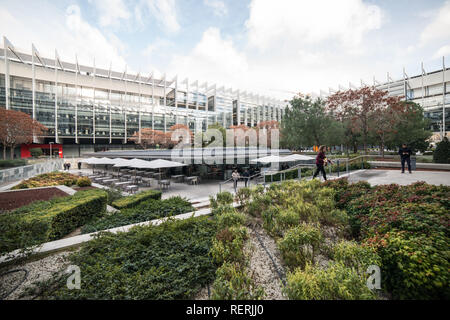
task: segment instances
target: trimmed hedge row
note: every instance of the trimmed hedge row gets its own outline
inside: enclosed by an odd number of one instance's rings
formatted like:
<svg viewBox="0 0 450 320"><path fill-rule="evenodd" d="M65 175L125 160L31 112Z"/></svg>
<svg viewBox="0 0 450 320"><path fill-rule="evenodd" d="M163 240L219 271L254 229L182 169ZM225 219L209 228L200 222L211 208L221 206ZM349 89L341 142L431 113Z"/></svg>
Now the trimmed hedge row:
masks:
<svg viewBox="0 0 450 320"><path fill-rule="evenodd" d="M27 161L24 159L16 159L14 160L0 160L0 169L12 168L14 167L23 166L27 165Z"/></svg>
<svg viewBox="0 0 450 320"><path fill-rule="evenodd" d="M0 253L4 253L12 251L16 249L29 247L44 242L59 239L72 231L78 227L82 226L94 217L101 214L106 210L107 194L101 190L89 190L77 192L76 195L53 199L49 201L39 201L10 212L0 215Z"/></svg>
<svg viewBox="0 0 450 320"><path fill-rule="evenodd" d="M120 210L120 209L131 208L136 206L140 203L144 201L149 199L153 199L160 200L162 195L162 192L158 190L150 190L142 192L136 194L132 196L124 197L113 202L112 201L112 206Z"/></svg>

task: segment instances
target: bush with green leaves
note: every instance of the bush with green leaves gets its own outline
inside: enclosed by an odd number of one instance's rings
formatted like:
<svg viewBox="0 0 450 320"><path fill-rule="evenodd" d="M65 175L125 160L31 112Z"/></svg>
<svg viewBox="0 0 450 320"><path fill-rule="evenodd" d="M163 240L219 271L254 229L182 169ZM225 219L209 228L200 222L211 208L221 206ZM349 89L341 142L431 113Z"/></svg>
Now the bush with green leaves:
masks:
<svg viewBox="0 0 450 320"><path fill-rule="evenodd" d="M286 232L283 238L279 240L277 244L284 262L289 268L302 267L302 268L308 263L314 263L314 257L319 251L323 239L323 235L321 231L318 227L308 224L301 224L286 231Z"/></svg>
<svg viewBox="0 0 450 320"><path fill-rule="evenodd" d="M7 160L3 159L5 160L0 160L0 169L4 169L27 165L27 160L25 159L19 159Z"/></svg>
<svg viewBox="0 0 450 320"><path fill-rule="evenodd" d="M217 300L259 300L263 299L265 294L263 288L256 286L254 280L246 267L241 266L243 264L226 262L217 269L216 276L213 286L212 299Z"/></svg>
<svg viewBox="0 0 450 320"><path fill-rule="evenodd" d="M88 177L81 177L79 178L78 178L76 183L78 187L86 187L91 186L92 182L91 181Z"/></svg>
<svg viewBox="0 0 450 320"><path fill-rule="evenodd" d="M108 188L106 189L102 189L105 190L107 192L107 196L108 200L107 201L108 205L112 205L113 202L120 199L124 197L119 189L112 188Z"/></svg>
<svg viewBox="0 0 450 320"><path fill-rule="evenodd" d="M242 226L235 226L231 227L227 227L218 231L216 237L213 241L213 245L210 252L214 260L217 264L221 265L225 262L232 262L245 263L245 257L244 248L245 242L248 238L248 234L246 228Z"/></svg>
<svg viewBox="0 0 450 320"><path fill-rule="evenodd" d="M31 156L35 158L36 158L43 155L43 152L41 148L31 148L30 151Z"/></svg>
<svg viewBox="0 0 450 320"><path fill-rule="evenodd" d="M61 185L71 186L76 184L78 176L65 172L60 172L57 171L38 175L29 179L23 181L17 185L12 188L12 190L33 188L40 187L52 186Z"/></svg>
<svg viewBox="0 0 450 320"><path fill-rule="evenodd" d="M333 252L331 256L334 261L338 261L342 263L348 267L352 267L359 271L360 274L364 274L370 265L375 265L381 268L382 267L381 260L374 247L366 245L359 244L355 241L342 240L335 244L332 248L331 252Z"/></svg>
<svg viewBox="0 0 450 320"><path fill-rule="evenodd" d="M225 206L229 205L233 203L234 199L233 195L229 192L225 191L226 192L217 193L215 197L213 196L211 196L209 197L210 201L210 205L212 209L214 209L220 206Z"/></svg>
<svg viewBox="0 0 450 320"><path fill-rule="evenodd" d="M212 240L217 229L214 221L205 217L182 220L169 221L157 226L151 226L136 227L125 233L112 234L104 232L92 240L81 245L81 250L69 256L70 264L80 266L82 280L80 290L69 290L66 285L67 274L56 276L46 285L39 285L37 289L42 299L91 299L113 300L117 299L148 300L160 299L164 300L179 299L193 299L198 292L209 283L213 282L216 267L208 253L212 245Z"/></svg>
<svg viewBox="0 0 450 320"><path fill-rule="evenodd" d="M180 197L173 197L163 200L149 199L142 202L132 208L123 209L119 212L105 215L86 224L82 229L82 233L89 233L122 226L147 221L159 218L174 216L180 214L194 211L194 209L189 201Z"/></svg>
<svg viewBox="0 0 450 320"><path fill-rule="evenodd" d="M46 201L38 201L10 212L6 213L0 215L0 253L9 252L13 250L39 244L43 242L59 239L96 217L103 214L106 209L106 193L101 190L88 190L84 191L80 191L71 196L56 198Z"/></svg>
<svg viewBox="0 0 450 320"><path fill-rule="evenodd" d="M435 150L434 149L433 158L433 162L438 163L450 163L450 142L446 136L442 141L438 143Z"/></svg>
<svg viewBox="0 0 450 320"><path fill-rule="evenodd" d="M243 225L246 221L246 217L244 214L237 211L233 208L231 208L216 216L218 222L219 228L225 228L234 226Z"/></svg>
<svg viewBox="0 0 450 320"><path fill-rule="evenodd" d="M304 269L298 268L287 274L287 283L284 289L285 294L291 299L296 300L371 300L377 298L376 294L369 289L366 284L366 278L362 277L354 268L350 268L339 262L331 262L326 269L319 268L309 263L305 265Z"/></svg>
<svg viewBox="0 0 450 320"><path fill-rule="evenodd" d="M124 197L112 202L112 206L119 210L127 208L131 208L136 206L140 203L146 200L151 199L161 199L162 192L158 190L150 190L146 191L143 191L131 196Z"/></svg>

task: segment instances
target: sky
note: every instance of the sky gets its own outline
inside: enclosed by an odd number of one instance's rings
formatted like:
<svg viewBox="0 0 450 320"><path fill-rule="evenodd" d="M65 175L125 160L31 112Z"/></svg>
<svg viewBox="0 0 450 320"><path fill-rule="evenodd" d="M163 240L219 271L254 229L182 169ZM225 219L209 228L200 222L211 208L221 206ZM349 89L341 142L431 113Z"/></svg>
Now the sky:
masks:
<svg viewBox="0 0 450 320"><path fill-rule="evenodd" d="M165 73L171 79L177 75L179 80L204 82L287 100L297 93L318 93L329 89L348 88L350 84L373 83L373 76L379 82L386 81L388 71L393 80L403 78L403 66L408 76L420 75L420 63L424 62L425 72L442 68L442 56L446 58L446 65L450 67L450 1L419 0L338 0L102 0L24 0L18 1L0 0L0 35L5 36L17 48L31 53L31 43L35 45L42 56L53 58L56 48L62 61L75 62L75 54L81 64L94 65L108 69L111 63L113 70L148 75L152 72L159 77Z"/></svg>

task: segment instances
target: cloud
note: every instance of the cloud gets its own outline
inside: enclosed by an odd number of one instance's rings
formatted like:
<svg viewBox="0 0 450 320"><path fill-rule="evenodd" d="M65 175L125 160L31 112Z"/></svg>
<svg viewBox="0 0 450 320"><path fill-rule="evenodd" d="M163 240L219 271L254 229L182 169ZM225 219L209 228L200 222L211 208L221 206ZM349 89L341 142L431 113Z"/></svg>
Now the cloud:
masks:
<svg viewBox="0 0 450 320"><path fill-rule="evenodd" d="M217 16L223 16L227 14L228 12L228 10L224 2L219 0L204 0L204 5L205 5L213 9L213 13Z"/></svg>
<svg viewBox="0 0 450 320"><path fill-rule="evenodd" d="M251 44L261 49L265 49L281 42L285 46L300 48L303 44L316 44L325 41L337 42L353 50L359 46L367 32L380 28L383 20L383 12L378 6L366 4L360 0L337 1L333 0L311 1L283 0L252 0L250 7L250 15L246 23Z"/></svg>
<svg viewBox="0 0 450 320"><path fill-rule="evenodd" d="M148 45L143 49L141 53L146 56L150 56L156 54L163 54L166 53L161 51L165 50L169 50L170 47L173 47L174 43L168 40L160 38L157 38L156 40Z"/></svg>
<svg viewBox="0 0 450 320"><path fill-rule="evenodd" d="M204 32L200 41L189 54L184 56L180 55L175 55L169 66L169 72L178 74L183 77L188 77L192 79L198 79L202 81L214 82L227 85L242 83L249 68L246 56L235 48L232 40L223 38L218 28L209 28Z"/></svg>
<svg viewBox="0 0 450 320"><path fill-rule="evenodd" d="M131 16L131 14L122 0L89 0L89 3L95 6L95 7L98 12L98 19L99 25L103 27L115 25L119 25L121 19L128 20Z"/></svg>
<svg viewBox="0 0 450 320"><path fill-rule="evenodd" d="M142 4L145 9L149 11L150 14L155 18L162 28L166 30L171 33L175 33L180 30L180 26L177 19L176 8L175 0L145 0Z"/></svg>
<svg viewBox="0 0 450 320"><path fill-rule="evenodd" d="M108 68L111 62L114 69L123 69L126 63L120 52L126 46L112 34L106 35L83 19L80 8L75 5L71 5L64 12L52 6L46 6L45 10L38 10L42 4L32 3L25 7L13 4L0 7L0 30L17 48L27 53L31 53L31 42L35 45L43 57L54 58L55 47L63 61L74 62L76 53L81 64L92 65L95 56L96 67Z"/></svg>
<svg viewBox="0 0 450 320"><path fill-rule="evenodd" d="M426 26L420 35L420 43L422 46L427 44L433 41L442 40L446 40L450 39L450 1L446 1L443 5L437 12L434 16L432 21Z"/></svg>
<svg viewBox="0 0 450 320"><path fill-rule="evenodd" d="M445 45L438 49L438 50L433 56L433 58L437 59L438 58L442 58L444 56L450 55L450 45Z"/></svg>

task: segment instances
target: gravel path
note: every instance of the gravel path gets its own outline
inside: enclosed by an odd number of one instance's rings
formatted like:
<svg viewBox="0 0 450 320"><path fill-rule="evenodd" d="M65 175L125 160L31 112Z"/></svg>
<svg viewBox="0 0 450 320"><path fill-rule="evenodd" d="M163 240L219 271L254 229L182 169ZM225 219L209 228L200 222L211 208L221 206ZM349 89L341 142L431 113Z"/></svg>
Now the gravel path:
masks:
<svg viewBox="0 0 450 320"><path fill-rule="evenodd" d="M28 273L24 282L20 284L17 289L6 297L5 300L14 300L19 299L22 292L29 286L33 285L34 282L47 280L56 272L65 268L68 264L65 258L72 252L65 251L50 255L38 260L27 262L24 264L11 266L7 269L1 272L1 274L8 271L25 269ZM0 296L2 296L11 290L23 280L26 274L25 270L7 274L0 277ZM20 299L33 299L33 297L24 297Z"/></svg>
<svg viewBox="0 0 450 320"><path fill-rule="evenodd" d="M282 294L282 282L279 277L278 272L284 277L285 273L279 252L275 242L258 224L252 228L248 228L250 238L249 240L253 250L250 260L250 268L254 273L255 280L257 285L261 285L263 287L266 294L265 299L270 300L284 300L288 298ZM273 261L274 261L277 267L275 268ZM267 252L267 250L270 254L270 257ZM263 243L264 247L260 244Z"/></svg>

